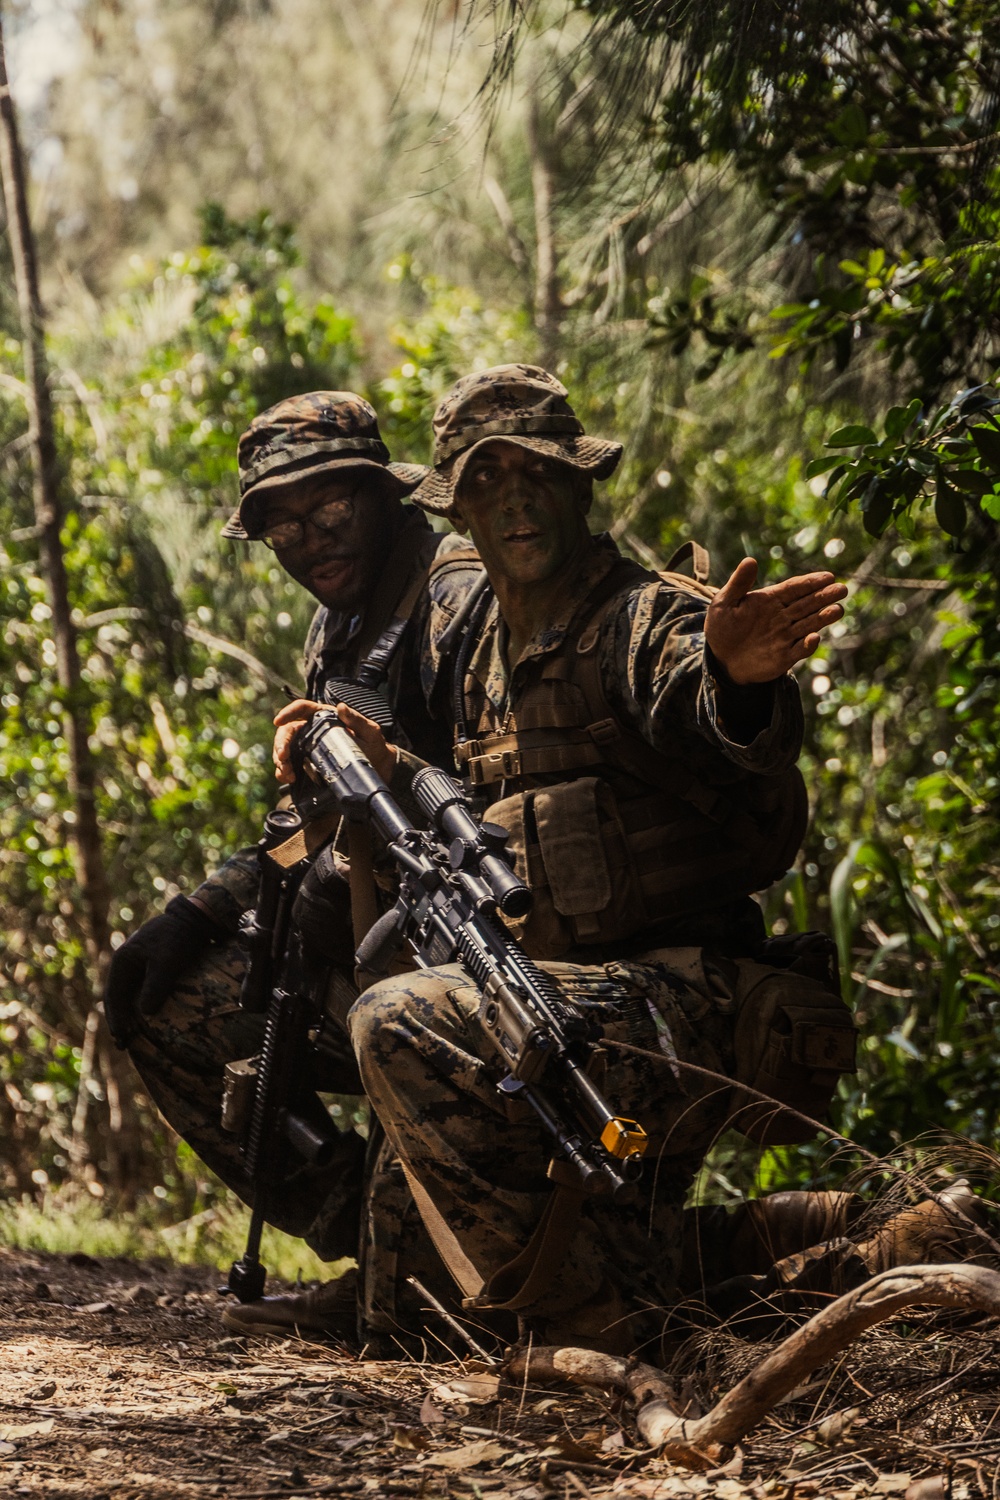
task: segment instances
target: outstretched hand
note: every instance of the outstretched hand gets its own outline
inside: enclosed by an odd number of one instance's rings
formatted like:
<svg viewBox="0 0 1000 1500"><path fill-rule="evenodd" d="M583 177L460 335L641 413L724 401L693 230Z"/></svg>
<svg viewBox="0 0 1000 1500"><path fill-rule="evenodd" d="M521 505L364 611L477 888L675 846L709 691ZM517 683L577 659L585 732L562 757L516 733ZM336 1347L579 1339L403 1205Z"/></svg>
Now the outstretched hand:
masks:
<svg viewBox="0 0 1000 1500"><path fill-rule="evenodd" d="M753 558L744 558L709 605L705 626L705 637L710 649L735 684L762 683L775 680L818 649L821 631L840 619L844 612L841 602L849 591L828 572L817 572L791 578L756 590L757 564Z"/></svg>
<svg viewBox="0 0 1000 1500"><path fill-rule="evenodd" d="M317 711L330 706L298 698L282 708L273 719L276 731L272 753L276 779L283 784L292 784L295 780L295 770L292 757L292 745L300 729L309 722ZM382 729L377 723L344 703L336 705L338 717L342 725L357 743L384 781L390 781L396 763L397 751L395 746L386 742Z"/></svg>

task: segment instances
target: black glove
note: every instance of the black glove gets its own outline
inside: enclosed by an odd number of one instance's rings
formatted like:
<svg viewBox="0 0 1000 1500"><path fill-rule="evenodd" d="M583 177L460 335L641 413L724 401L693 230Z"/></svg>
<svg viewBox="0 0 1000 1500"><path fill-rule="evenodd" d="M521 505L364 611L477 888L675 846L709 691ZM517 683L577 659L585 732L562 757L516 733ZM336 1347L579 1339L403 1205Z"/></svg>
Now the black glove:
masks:
<svg viewBox="0 0 1000 1500"><path fill-rule="evenodd" d="M341 965L352 971L354 964L354 945L351 908L349 865L328 846L320 854L303 879L292 909L292 919L306 941L310 955Z"/></svg>
<svg viewBox="0 0 1000 1500"><path fill-rule="evenodd" d="M105 1015L113 1038L120 1049L126 1047L137 1031L140 1015L152 1015L159 1010L183 974L200 959L209 946L227 933L197 905L184 896L176 896L162 914L148 921L115 952L111 960L104 1000Z"/></svg>

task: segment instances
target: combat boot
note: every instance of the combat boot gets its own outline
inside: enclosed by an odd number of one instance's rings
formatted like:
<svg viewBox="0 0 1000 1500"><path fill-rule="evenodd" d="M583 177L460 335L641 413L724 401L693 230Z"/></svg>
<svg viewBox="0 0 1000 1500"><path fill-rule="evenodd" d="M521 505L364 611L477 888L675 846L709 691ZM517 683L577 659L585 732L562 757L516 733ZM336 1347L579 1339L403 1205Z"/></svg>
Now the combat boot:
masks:
<svg viewBox="0 0 1000 1500"><path fill-rule="evenodd" d="M706 1287L746 1276L767 1275L773 1264L811 1247L847 1235L864 1206L855 1194L840 1192L783 1191L744 1201L734 1209L717 1206L684 1209L682 1235L682 1258L678 1289L685 1295L702 1293Z"/></svg>
<svg viewBox="0 0 1000 1500"><path fill-rule="evenodd" d="M857 1251L871 1275L896 1267L920 1264L940 1264L963 1261L995 1264L996 1258L986 1235L977 1231L984 1223L983 1207L965 1179L960 1177L941 1190L934 1199L927 1199L897 1212L876 1231L857 1244Z"/></svg>
<svg viewBox="0 0 1000 1500"><path fill-rule="evenodd" d="M283 1338L298 1337L307 1339L326 1338L353 1344L357 1339L357 1313L358 1279L356 1270L349 1270L341 1277L309 1291L265 1297L250 1303L230 1303L223 1314L222 1322L232 1333L250 1336Z"/></svg>
<svg viewBox="0 0 1000 1500"><path fill-rule="evenodd" d="M747 1201L734 1213L730 1227L732 1264L739 1273L767 1273L773 1264L815 1246L844 1237L863 1208L862 1200L852 1193L833 1191L783 1191Z"/></svg>

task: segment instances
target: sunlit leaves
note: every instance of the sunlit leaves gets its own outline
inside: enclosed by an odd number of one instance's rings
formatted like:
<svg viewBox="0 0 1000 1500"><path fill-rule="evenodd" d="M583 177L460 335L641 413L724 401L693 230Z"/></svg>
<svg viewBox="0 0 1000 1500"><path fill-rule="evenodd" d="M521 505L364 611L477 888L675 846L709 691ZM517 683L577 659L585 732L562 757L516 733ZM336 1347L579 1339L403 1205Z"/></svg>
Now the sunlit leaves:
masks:
<svg viewBox="0 0 1000 1500"><path fill-rule="evenodd" d="M269 753L275 694L262 677L186 633L187 624L236 643L294 682L298 651L313 604L265 551L221 542L217 530L237 496L236 440L259 407L293 390L355 384L357 352L351 320L328 303L304 303L289 280L296 257L289 230L262 214L240 225L213 214L206 243L137 272L135 283L99 324L52 339L53 383L59 395L65 366L83 380L101 422L89 421L75 397L58 402L60 451L72 496L63 541L83 665L83 690L97 772L97 804L111 886L111 925L118 941L180 888L190 890L230 852L254 840L274 794ZM68 836L73 814L49 616L38 566L25 455L13 450L0 506L0 672L3 712L0 734L0 906L19 917L0 964L0 1000L36 1013L71 1042L58 1067L65 1084L32 1119L33 1142L19 1144L57 1181L69 1165L58 1144L69 1133L83 1023L92 1001L86 972L81 909ZM51 1049L42 1042L26 1050L16 1070L22 1091L53 1072ZM23 412L8 383L0 403L0 437L9 441L23 429Z"/></svg>
<svg viewBox="0 0 1000 1500"><path fill-rule="evenodd" d="M865 528L871 536L880 537L892 520L902 530L912 525L912 512L933 501L933 515L944 533L953 538L961 537L969 520L965 494L981 499L984 513L996 520L995 486L1000 485L1000 431L992 418L1000 403L992 386L963 393L927 417L916 398L906 407L895 406L886 413L882 438L868 425L850 424L837 429L826 441L830 449L861 448L860 454L848 459L839 451L810 465L810 475L828 473L827 498L840 510L859 500Z"/></svg>

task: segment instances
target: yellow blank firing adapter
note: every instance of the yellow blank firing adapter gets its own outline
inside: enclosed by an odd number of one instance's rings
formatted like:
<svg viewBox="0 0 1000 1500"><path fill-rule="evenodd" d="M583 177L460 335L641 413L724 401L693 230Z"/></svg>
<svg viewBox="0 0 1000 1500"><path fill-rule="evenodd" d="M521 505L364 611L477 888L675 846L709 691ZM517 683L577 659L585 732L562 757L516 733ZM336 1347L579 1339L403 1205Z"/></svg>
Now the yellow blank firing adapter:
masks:
<svg viewBox="0 0 1000 1500"><path fill-rule="evenodd" d="M600 1139L602 1145L612 1157L621 1160L644 1155L648 1144L648 1138L645 1132L637 1122L625 1119L613 1118L606 1123L602 1131Z"/></svg>

